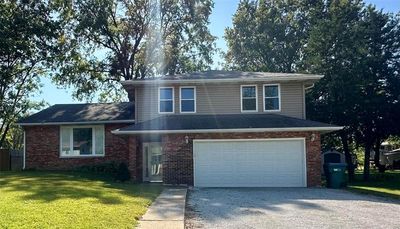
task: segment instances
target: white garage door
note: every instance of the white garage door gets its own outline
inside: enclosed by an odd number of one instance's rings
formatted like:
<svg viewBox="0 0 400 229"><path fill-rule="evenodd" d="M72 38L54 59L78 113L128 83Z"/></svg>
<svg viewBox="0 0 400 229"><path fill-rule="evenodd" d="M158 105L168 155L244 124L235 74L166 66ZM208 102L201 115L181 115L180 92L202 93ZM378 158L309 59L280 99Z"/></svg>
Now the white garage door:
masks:
<svg viewBox="0 0 400 229"><path fill-rule="evenodd" d="M305 144L304 139L266 139L260 140L195 140L193 145L194 149L194 185L198 187L306 187Z"/></svg>

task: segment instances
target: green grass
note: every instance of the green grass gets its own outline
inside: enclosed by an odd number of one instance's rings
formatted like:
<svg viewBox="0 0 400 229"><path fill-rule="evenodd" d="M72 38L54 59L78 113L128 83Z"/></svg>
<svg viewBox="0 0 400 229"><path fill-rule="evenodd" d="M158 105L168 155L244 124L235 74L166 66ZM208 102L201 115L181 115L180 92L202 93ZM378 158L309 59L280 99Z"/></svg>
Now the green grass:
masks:
<svg viewBox="0 0 400 229"><path fill-rule="evenodd" d="M387 171L382 174L372 171L370 177L370 181L362 181L362 174L357 172L356 177L356 181L349 183L348 188L349 190L363 193L367 194L371 194L380 196L393 198L400 199L400 171Z"/></svg>
<svg viewBox="0 0 400 229"><path fill-rule="evenodd" d="M154 199L158 196L162 189L160 185L152 185L125 183L117 183L91 175L73 172L69 173L43 172L0 172L0 228L27 228L31 229L36 228L133 228L137 223L137 219L146 212L148 207Z"/></svg>

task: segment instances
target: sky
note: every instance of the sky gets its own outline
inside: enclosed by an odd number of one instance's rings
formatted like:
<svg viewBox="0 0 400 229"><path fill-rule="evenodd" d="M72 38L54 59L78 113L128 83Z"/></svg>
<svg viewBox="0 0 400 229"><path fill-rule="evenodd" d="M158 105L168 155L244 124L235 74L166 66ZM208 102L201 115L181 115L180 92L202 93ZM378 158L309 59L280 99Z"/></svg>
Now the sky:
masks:
<svg viewBox="0 0 400 229"><path fill-rule="evenodd" d="M227 49L225 41L223 37L225 28L232 26L232 15L234 14L238 4L239 0L214 0L214 8L212 14L210 18L210 28L211 34L217 37L216 46L223 51ZM45 78L42 81L43 87L40 93L36 95L34 99L39 101L43 100L51 105L55 104L72 103L82 103L76 100L72 97L72 90L57 88L49 79ZM386 12L391 12L395 13L400 11L400 0L365 0L364 2L367 4L371 4L376 5L377 9L382 9ZM217 54L214 58L214 62L218 62L222 60Z"/></svg>

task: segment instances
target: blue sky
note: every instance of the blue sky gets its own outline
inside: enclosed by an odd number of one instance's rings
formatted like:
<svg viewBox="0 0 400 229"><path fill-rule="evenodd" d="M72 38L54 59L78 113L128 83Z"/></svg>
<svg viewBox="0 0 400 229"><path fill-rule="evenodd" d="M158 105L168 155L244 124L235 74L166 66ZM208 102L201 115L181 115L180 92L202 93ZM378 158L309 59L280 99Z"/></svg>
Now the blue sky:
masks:
<svg viewBox="0 0 400 229"><path fill-rule="evenodd" d="M213 35L218 37L217 43L217 47L224 51L226 50L226 44L223 38L225 27L231 27L232 23L231 24L232 15L234 14L238 4L239 0L214 0L215 2L213 12L210 19L210 30ZM51 105L59 103L78 103L80 102L73 99L72 95L71 90L60 89L55 86L49 79L43 79L42 82L43 84L42 93L38 94L34 99L39 100L44 100ZM382 9L387 12L400 12L400 0L364 0L368 4L374 4L378 9ZM215 62L221 61L219 57L215 55Z"/></svg>

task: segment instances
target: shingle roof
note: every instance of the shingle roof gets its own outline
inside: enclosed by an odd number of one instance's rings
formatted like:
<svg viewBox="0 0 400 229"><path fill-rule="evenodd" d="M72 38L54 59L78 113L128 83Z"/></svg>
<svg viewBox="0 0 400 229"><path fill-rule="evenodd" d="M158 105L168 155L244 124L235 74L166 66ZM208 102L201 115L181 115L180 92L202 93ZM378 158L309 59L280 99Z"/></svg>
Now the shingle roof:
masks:
<svg viewBox="0 0 400 229"><path fill-rule="evenodd" d="M44 124L69 123L102 123L123 121L133 123L135 111L134 104L130 102L122 102L120 103L99 103L77 104L57 104L50 107L23 119L19 120L18 124L22 125L37 124L37 125Z"/></svg>
<svg viewBox="0 0 400 229"><path fill-rule="evenodd" d="M275 114L229 114L227 115L176 115L164 116L140 123L128 126L115 131L116 133L165 132L174 132L185 131L190 132L193 130L201 131L214 130L219 130L254 129L278 129L287 128L296 129L305 128L319 130L334 130L341 129L341 127L314 121L301 119Z"/></svg>
<svg viewBox="0 0 400 229"><path fill-rule="evenodd" d="M276 77L299 76L311 76L312 74L289 73L284 73L262 72L249 72L235 71L213 70L209 70L211 71L198 72L182 74L179 74L171 76L165 76L161 78L164 79L172 79L176 80L185 79L207 79L211 78L216 79L239 78L259 78ZM316 76L320 76L318 75L313 75ZM153 78L148 78L151 79Z"/></svg>
<svg viewBox="0 0 400 229"><path fill-rule="evenodd" d="M282 73L260 72L249 72L233 71L213 70L208 71L180 74L172 75L168 75L160 77L148 77L144 79L140 80L135 80L123 81L123 84L126 85L133 84L150 83L154 81L178 81L205 80L212 80L216 81L221 80L225 81L238 80L254 80L252 81L262 80L317 80L323 77L323 75L310 74L292 73Z"/></svg>

